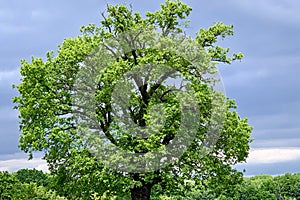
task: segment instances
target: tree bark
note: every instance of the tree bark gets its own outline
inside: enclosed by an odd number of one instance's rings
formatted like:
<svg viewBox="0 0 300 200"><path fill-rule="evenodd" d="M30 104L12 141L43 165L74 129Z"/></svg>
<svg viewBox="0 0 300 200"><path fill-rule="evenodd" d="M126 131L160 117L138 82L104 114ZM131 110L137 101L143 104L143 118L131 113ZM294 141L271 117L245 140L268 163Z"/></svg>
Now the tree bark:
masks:
<svg viewBox="0 0 300 200"><path fill-rule="evenodd" d="M143 185L139 187L135 187L131 189L131 199L134 200L150 200L151 188L153 187L149 184L145 184L147 185Z"/></svg>

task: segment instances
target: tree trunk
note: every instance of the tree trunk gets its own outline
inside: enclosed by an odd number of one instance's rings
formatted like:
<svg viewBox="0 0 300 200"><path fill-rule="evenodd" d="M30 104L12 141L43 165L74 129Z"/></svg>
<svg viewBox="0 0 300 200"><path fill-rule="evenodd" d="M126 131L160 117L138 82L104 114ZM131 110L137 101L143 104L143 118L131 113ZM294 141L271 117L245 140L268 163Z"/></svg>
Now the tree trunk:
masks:
<svg viewBox="0 0 300 200"><path fill-rule="evenodd" d="M135 187L131 189L131 199L134 200L150 200L151 188L153 187L149 184L145 184L147 185L143 185L140 187Z"/></svg>

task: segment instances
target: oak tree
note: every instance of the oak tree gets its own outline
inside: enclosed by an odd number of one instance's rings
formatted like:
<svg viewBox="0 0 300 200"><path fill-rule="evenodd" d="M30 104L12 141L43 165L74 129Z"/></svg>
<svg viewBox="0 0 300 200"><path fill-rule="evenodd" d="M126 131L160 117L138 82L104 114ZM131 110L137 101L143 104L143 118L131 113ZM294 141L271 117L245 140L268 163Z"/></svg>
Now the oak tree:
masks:
<svg viewBox="0 0 300 200"><path fill-rule="evenodd" d="M248 155L251 129L246 119L241 119L236 111L235 103L213 88L218 81L214 76L217 72L217 63L229 63L242 58L242 53L234 53L231 57L229 48L224 48L217 45L218 39L233 35L233 27L219 22L206 29L201 28L195 37L187 36L184 29L192 8L178 0L173 1L167 0L157 12L147 12L144 16L123 5L109 5L99 26L92 24L81 27L82 35L65 39L58 49L56 54L48 51L46 60L39 58L32 58L31 62L21 60L21 83L16 86L20 94L13 99L19 112L21 134L19 147L32 157L35 151L43 151L51 173L55 176L55 182L58 193L71 199L88 199L96 193L100 195L126 197L134 199L150 199L153 186L163 195L182 194L190 188L215 188L217 192L242 180L242 173L232 168L232 165L245 161ZM112 147L125 151L129 155L138 155L133 160L129 157L123 158L117 151L115 155ZM184 94L191 90L192 100L180 95L180 89ZM151 152L161 152L163 159L156 159ZM181 153L177 155L170 155L175 148ZM91 133L90 137L83 137L83 131ZM101 144L109 148L96 148ZM119 160L123 162L122 166L117 165ZM125 122L130 123L131 127L127 127ZM165 84L169 81L175 84ZM97 156L97 150L102 156ZM108 162L105 158L110 155ZM181 76L183 81L179 82Z"/></svg>

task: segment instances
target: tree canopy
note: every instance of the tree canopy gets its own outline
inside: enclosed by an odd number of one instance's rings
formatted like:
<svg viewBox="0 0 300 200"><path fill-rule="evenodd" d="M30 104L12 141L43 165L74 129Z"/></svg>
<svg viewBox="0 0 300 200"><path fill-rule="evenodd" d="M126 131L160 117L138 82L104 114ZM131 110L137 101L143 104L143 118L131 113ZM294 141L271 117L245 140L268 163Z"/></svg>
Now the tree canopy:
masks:
<svg viewBox="0 0 300 200"><path fill-rule="evenodd" d="M161 193L159 187L154 187L151 195L151 199L156 200L209 200L213 199L220 200L232 200L236 199L243 200L279 199L286 200L295 200L300 198L300 173L295 173L293 174L288 173L276 176L266 175L258 175L250 177L244 177L242 182L235 187L231 192L225 191L221 193L217 193L211 188L201 188L197 187L184 191L184 194L178 195L166 195ZM52 190L53 185L51 177L41 171L28 169L20 169L19 171L11 173L5 172L0 172L0 199L35 199L39 200L41 199L50 200L67 199L57 195L55 191ZM90 198L94 200L101 199L126 199L123 197L113 196L106 194L102 194L94 193ZM32 179L30 180L26 178L24 183L24 179L28 174L32 174L35 177L45 176L49 185L41 187L39 179ZM26 176L19 176L19 174L23 174Z"/></svg>
<svg viewBox="0 0 300 200"><path fill-rule="evenodd" d="M183 194L191 188L213 188L216 193L222 193L223 189L242 181L242 173L232 168L232 165L245 161L248 155L251 129L246 119L239 118L235 103L214 89L218 63L230 63L243 57L241 53L230 54L229 48L224 48L217 45L218 39L233 35L233 26L217 23L207 29L201 28L195 37L187 36L183 30L192 8L178 0L173 1L167 0L157 12L146 12L145 17L124 5L109 5L99 26L92 24L81 27L82 35L65 39L56 52L48 52L46 60L39 58L32 58L31 62L21 60L21 83L16 87L21 94L13 99L19 112L21 134L19 147L32 157L35 151L45 151L44 158L49 165L49 169L54 176L56 188L60 195L73 199L89 199L95 194L116 196L135 199L149 199L153 187L161 194ZM120 154L115 149L126 152L127 157ZM157 155L163 155L160 160Z"/></svg>
<svg viewBox="0 0 300 200"><path fill-rule="evenodd" d="M26 169L22 169L13 173L9 173L6 171L0 173L0 199L15 200L23 199L42 200L62 200L66 198L58 196L55 191L52 190L43 186L42 180L36 177L42 176L46 178L48 176L41 171ZM49 178L46 179L50 182Z"/></svg>

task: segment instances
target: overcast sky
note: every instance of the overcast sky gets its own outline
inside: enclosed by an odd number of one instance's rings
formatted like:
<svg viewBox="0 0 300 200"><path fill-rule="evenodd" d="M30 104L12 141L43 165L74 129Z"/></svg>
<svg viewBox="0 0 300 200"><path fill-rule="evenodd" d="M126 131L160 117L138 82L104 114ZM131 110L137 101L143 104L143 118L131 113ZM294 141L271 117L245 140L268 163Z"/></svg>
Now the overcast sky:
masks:
<svg viewBox="0 0 300 200"><path fill-rule="evenodd" d="M235 34L221 43L228 46L234 51L242 51L246 58L229 66L219 65L227 96L236 99L239 114L243 117L247 117L254 128L252 135L255 140L251 145L251 152L246 164L240 165L237 169L246 169L246 175L253 175L262 173L275 174L282 174L286 172L300 172L300 51L300 2L296 0L228 0L224 1L216 0L205 1L199 0L184 1L194 9L190 17L191 23L187 32L193 36L201 27L207 27L218 21L234 25ZM107 3L112 4L125 2L132 5L135 11L143 12L156 10L163 1L122 0L118 1L90 0L86 1L56 0L49 1L31 0L0 0L0 128L0 170L7 170L12 171L20 168L35 167L39 169L46 169L45 163L38 158L30 162L26 161L27 156L17 149L19 133L18 128L18 112L13 110L11 99L18 93L10 86L19 82L19 73L20 59L30 60L31 56L38 57L45 57L45 53L50 50L56 50L58 45L66 38L77 36L81 25L86 25L90 23L99 23L101 19L100 13L104 11Z"/></svg>

